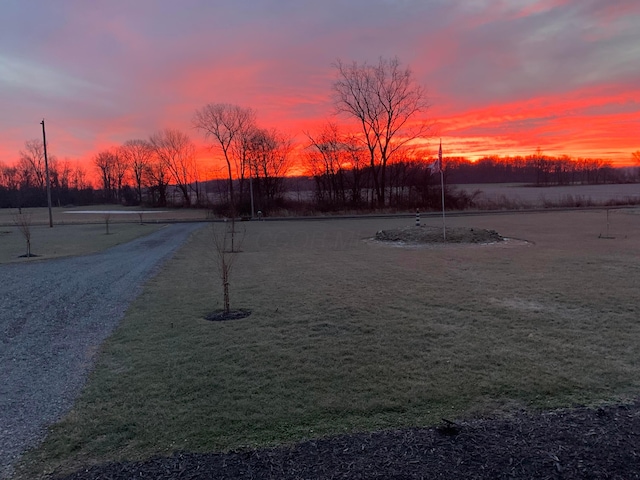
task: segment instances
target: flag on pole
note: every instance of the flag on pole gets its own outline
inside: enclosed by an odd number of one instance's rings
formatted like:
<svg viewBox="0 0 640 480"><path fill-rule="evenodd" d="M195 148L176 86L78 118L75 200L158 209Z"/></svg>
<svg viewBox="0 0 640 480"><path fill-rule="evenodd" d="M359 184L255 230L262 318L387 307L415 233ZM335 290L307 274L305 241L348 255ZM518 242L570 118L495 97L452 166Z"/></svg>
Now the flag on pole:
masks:
<svg viewBox="0 0 640 480"><path fill-rule="evenodd" d="M442 166L442 143L440 139L439 151L438 152L438 156L436 160L428 165L428 167L431 173L440 173L443 171Z"/></svg>

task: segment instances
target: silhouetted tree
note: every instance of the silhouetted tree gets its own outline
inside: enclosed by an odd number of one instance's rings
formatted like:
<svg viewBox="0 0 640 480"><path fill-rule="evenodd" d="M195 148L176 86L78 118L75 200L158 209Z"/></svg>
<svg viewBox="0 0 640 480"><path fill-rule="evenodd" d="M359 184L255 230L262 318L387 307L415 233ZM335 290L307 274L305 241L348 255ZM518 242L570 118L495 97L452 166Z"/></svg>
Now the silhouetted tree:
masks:
<svg viewBox="0 0 640 480"><path fill-rule="evenodd" d="M237 256L239 245L243 239L236 240L236 246L234 249L234 239L236 235L234 222L223 222L219 227L212 223L211 229L216 265L222 283L223 291L223 312L225 315L230 313L230 299L229 294L230 274Z"/></svg>
<svg viewBox="0 0 640 480"><path fill-rule="evenodd" d="M194 126L202 131L213 147L220 150L227 165L229 202L233 211L234 207L234 169L239 177L244 178L246 166L245 159L240 153L245 151L244 147L247 137L255 128L255 114L252 109L224 103L210 103L195 112L193 119ZM234 217L236 212L232 211Z"/></svg>
<svg viewBox="0 0 640 480"><path fill-rule="evenodd" d="M133 139L125 142L120 148L120 154L129 165L136 192L138 203L142 203L142 189L145 177L145 173L149 166L153 155L153 150L149 142L139 139Z"/></svg>
<svg viewBox="0 0 640 480"><path fill-rule="evenodd" d="M117 174L117 162L118 164L117 154L111 149L100 151L94 158L94 163L99 173L103 192L104 200L109 202L114 200L116 196Z"/></svg>
<svg viewBox="0 0 640 480"><path fill-rule="evenodd" d="M402 69L397 58L389 60L381 58L377 65L359 64L355 62L347 65L338 60L335 65L338 77L333 87L335 107L339 113L343 113L357 120L362 135L361 139L368 151L377 202L380 207L385 206L386 176L387 164L399 148L427 133L428 125L423 121L416 121L419 114L427 109L428 105L424 89L415 83L410 68Z"/></svg>
<svg viewBox="0 0 640 480"><path fill-rule="evenodd" d="M250 169L250 175L255 181L255 189L258 195L260 209L264 210L272 207L275 201L284 195L284 180L290 165L290 153L292 149L291 140L280 133L276 130L254 129L247 139L247 158Z"/></svg>
<svg viewBox="0 0 640 480"><path fill-rule="evenodd" d="M26 257L32 257L31 248L31 231L32 217L30 213L20 211L14 215L14 222L23 236L26 242Z"/></svg>
<svg viewBox="0 0 640 480"><path fill-rule="evenodd" d="M188 135L178 130L172 129L165 129L152 135L149 142L157 159L161 162L183 196L183 204L188 207L191 206L191 202L190 193L192 188L192 184L197 180L197 173L195 155L195 147Z"/></svg>

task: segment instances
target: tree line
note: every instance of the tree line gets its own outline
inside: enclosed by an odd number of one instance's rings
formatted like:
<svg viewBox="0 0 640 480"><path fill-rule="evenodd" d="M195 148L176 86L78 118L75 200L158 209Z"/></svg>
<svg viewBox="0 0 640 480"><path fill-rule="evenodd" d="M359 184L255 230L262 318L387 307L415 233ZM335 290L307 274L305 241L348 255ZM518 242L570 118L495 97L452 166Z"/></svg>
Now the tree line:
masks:
<svg viewBox="0 0 640 480"><path fill-rule="evenodd" d="M179 129L163 129L144 139L133 139L99 152L92 158L91 167L99 183L94 186L88 179L92 176L80 165L50 157L50 175L53 203L57 205L101 203L142 204L152 206L215 207L220 214L235 216L287 207L294 200L319 210L421 206L426 209L440 200L440 174L433 167L434 159L425 154L425 141L432 133L425 115L429 107L424 88L416 82L410 69L402 67L398 59L380 59L376 64L336 62L332 95L335 113L350 121L346 128L330 121L311 132L305 132L305 145L294 145L291 137L277 130L258 126L254 109L223 103L210 103L193 112L192 127L202 135L213 154L222 164L224 181L208 181L213 177L220 177L220 172L206 171L191 137ZM463 158L445 157L443 176L447 185L458 183L513 182L542 186L625 181L624 175L607 161L546 156L539 151L528 157L487 157L473 163ZM42 206L46 204L43 144L37 140L27 141L14 166L0 165L0 207ZM304 195L292 196L287 187L294 155L313 185ZM447 200L452 208L463 208L466 200L457 197L448 189Z"/></svg>

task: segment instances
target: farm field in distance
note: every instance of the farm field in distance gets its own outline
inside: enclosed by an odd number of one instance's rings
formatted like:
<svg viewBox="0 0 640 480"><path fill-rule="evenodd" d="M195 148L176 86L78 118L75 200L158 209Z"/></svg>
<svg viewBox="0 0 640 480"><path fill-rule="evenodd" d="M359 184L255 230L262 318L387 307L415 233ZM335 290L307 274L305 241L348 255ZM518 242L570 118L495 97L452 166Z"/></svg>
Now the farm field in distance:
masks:
<svg viewBox="0 0 640 480"><path fill-rule="evenodd" d="M480 191L476 199L480 204L487 203L495 205L509 204L515 207L521 206L536 207L540 208L550 204L559 206L563 205L574 206L576 202L581 202L583 207L592 203L596 205L603 205L609 202L621 202L630 199L640 203L640 184L612 184L551 186L543 187L526 186L521 184L498 184L461 184L454 187L470 194Z"/></svg>
<svg viewBox="0 0 640 480"><path fill-rule="evenodd" d="M203 317L222 306L222 291L215 271L209 226L199 231L148 284L129 309L120 327L102 348L95 370L75 408L52 430L42 446L24 456L20 479L50 471L60 474L97 463L185 451L216 451L287 443L334 434L436 424L443 418L452 420L500 414L519 408L538 409L622 401L637 398L640 387L639 305L640 209L610 210L608 233L605 210L488 215L448 218L447 225L494 229L510 241L488 245L405 246L381 244L370 240L378 230L405 226L414 220L370 218L299 221L239 222L236 226L247 231L231 277L231 308L249 308L253 314L242 320L209 323ZM424 218L423 225L441 229L441 218Z"/></svg>

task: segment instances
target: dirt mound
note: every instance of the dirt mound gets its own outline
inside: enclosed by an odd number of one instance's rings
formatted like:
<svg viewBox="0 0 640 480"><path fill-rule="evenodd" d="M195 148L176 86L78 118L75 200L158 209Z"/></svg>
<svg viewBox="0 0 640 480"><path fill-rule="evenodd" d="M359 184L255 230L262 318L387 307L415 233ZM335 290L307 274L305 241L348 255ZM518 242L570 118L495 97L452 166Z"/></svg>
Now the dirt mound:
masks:
<svg viewBox="0 0 640 480"><path fill-rule="evenodd" d="M442 228L423 226L412 226L394 229L378 231L375 236L375 240L385 242L398 242L410 244L420 244L443 243L445 242ZM492 230L464 227L448 227L446 230L446 243L471 243L475 244L501 242L505 239L494 230Z"/></svg>

